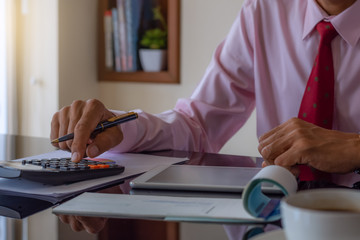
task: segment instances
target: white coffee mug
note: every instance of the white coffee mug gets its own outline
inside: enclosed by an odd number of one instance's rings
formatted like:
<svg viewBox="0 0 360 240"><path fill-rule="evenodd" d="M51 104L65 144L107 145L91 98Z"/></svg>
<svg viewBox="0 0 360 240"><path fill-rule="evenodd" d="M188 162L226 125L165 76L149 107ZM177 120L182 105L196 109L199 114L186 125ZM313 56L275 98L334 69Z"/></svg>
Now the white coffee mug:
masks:
<svg viewBox="0 0 360 240"><path fill-rule="evenodd" d="M282 223L287 240L351 240L360 239L360 191L356 190L335 188L333 189L318 189L301 191L284 198L281 202L281 211Z"/></svg>

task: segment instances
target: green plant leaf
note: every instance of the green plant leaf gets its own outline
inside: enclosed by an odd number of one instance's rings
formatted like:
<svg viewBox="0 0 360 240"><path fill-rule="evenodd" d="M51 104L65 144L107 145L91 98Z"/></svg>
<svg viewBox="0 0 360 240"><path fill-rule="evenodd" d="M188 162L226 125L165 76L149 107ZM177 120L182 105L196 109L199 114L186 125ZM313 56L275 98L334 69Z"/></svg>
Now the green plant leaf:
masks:
<svg viewBox="0 0 360 240"><path fill-rule="evenodd" d="M147 30L143 35L140 41L140 44L142 47L154 49L166 49L167 45L167 27L166 22L164 19L163 15L162 15L160 6L159 6L153 9L153 11L154 19L160 21L162 25L163 29L161 28L156 28Z"/></svg>

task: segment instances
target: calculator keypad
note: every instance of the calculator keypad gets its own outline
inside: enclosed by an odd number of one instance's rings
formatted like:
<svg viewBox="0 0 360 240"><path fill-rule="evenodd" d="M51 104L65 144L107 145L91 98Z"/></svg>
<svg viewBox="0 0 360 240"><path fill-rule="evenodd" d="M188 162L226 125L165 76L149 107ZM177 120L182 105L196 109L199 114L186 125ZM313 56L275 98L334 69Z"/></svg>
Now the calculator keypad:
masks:
<svg viewBox="0 0 360 240"><path fill-rule="evenodd" d="M88 170L102 169L111 168L115 168L119 166L114 162L110 161L108 161L104 162L91 160L89 159L82 159L80 162L76 163L72 162L70 158L54 158L50 159L38 159L24 160L22 161L22 165L26 165L28 164L40 166L45 169L50 168L62 171L67 171Z"/></svg>
<svg viewBox="0 0 360 240"><path fill-rule="evenodd" d="M71 161L71 158L48 158L46 159L29 159L21 161L0 161L0 177L5 178L21 178L37 182L53 185L67 184L76 182L86 180L117 175L124 172L125 167L117 164L116 162L108 159L96 158L95 159L87 158L82 159L78 164ZM121 181L121 177L117 180Z"/></svg>

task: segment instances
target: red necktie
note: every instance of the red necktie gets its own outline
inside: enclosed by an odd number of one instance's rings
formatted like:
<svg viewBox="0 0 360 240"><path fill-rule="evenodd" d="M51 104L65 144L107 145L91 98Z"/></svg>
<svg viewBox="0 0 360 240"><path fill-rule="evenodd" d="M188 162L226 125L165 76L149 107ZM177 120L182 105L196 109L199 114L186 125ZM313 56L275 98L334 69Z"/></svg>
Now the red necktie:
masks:
<svg viewBox="0 0 360 240"><path fill-rule="evenodd" d="M317 24L316 28L321 37L317 56L315 60L314 65L305 89L298 116L299 118L324 128L330 129L332 128L334 97L334 76L333 61L331 47L331 42L337 33L331 23L323 21ZM311 181L316 179L315 172L309 167L301 164L300 169L300 175L299 177L301 181Z"/></svg>

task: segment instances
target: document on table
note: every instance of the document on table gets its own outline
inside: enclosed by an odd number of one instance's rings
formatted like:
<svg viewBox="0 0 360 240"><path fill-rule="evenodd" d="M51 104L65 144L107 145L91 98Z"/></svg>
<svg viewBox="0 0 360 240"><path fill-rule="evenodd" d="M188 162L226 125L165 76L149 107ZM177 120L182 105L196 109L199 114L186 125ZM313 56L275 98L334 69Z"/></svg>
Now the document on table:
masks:
<svg viewBox="0 0 360 240"><path fill-rule="evenodd" d="M177 196L132 195L120 194L85 193L62 204L53 209L53 213L62 214L119 218L158 219L172 221L203 222L230 223L263 223L276 221L280 219L280 198L283 195L273 196L268 196L263 193L261 187L263 183L270 183L277 185L284 195L292 194L296 192L297 188L297 182L295 176L289 171L282 167L273 165L261 169L249 182L245 188L241 196L239 195L234 198L229 198L224 196L209 197L189 196L185 197Z"/></svg>
<svg viewBox="0 0 360 240"><path fill-rule="evenodd" d="M0 193L7 194L30 197L45 200L54 203L60 202L63 200L76 195L85 191L91 191L109 185L114 184L147 171L159 165L168 164L170 165L188 160L185 158L180 158L157 156L145 154L125 153L111 153L107 152L99 156L99 158L104 158L116 161L117 164L125 166L125 171L120 174L112 176L88 180L70 184L54 186L25 180L23 179L10 179L0 178ZM52 152L20 159L14 161L20 161L24 159L45 158L55 158L70 157L70 153L62 150L57 150Z"/></svg>
<svg viewBox="0 0 360 240"><path fill-rule="evenodd" d="M115 194L97 193L89 193L87 192L54 208L53 212L57 214L64 214L99 217L120 218L153 219L159 219L169 221L207 222L226 223L255 223L264 222L264 219L253 217L244 210L242 199L218 198L182 197L138 195Z"/></svg>

